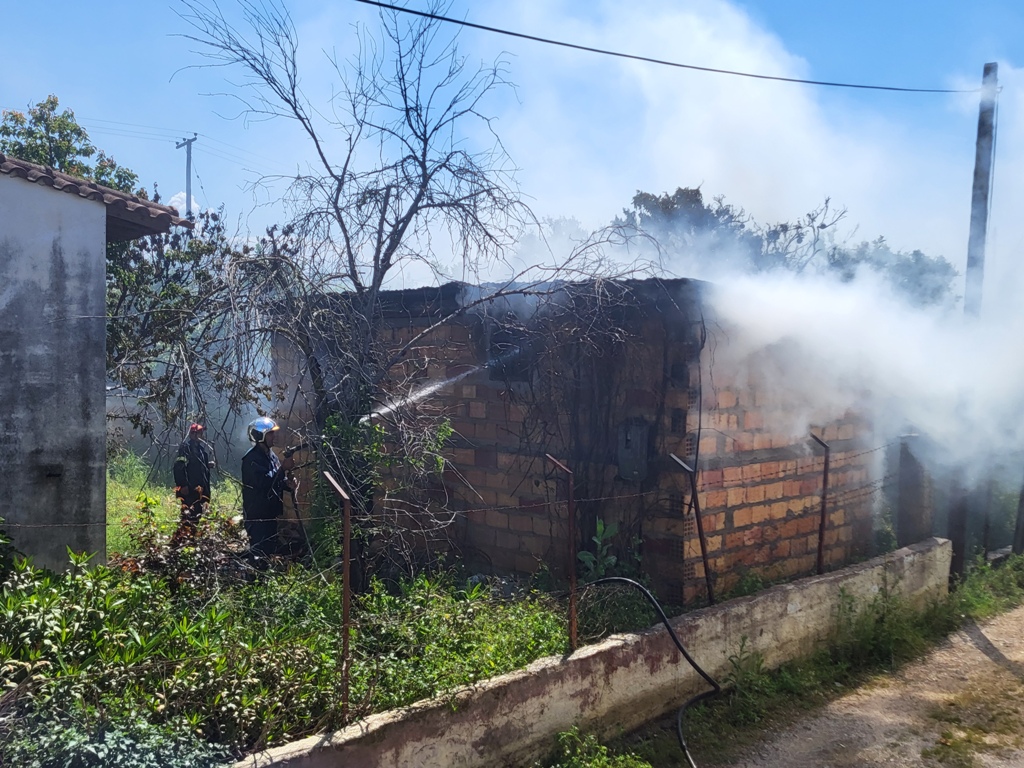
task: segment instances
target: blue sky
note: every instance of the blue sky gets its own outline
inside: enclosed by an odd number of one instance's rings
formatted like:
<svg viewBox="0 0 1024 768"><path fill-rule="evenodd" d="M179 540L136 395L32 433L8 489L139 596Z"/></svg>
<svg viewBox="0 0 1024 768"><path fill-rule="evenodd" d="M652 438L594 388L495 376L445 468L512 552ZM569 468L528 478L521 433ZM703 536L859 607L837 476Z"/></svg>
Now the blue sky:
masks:
<svg viewBox="0 0 1024 768"><path fill-rule="evenodd" d="M763 222L795 218L827 197L848 209L846 237L857 240L885 235L896 247L943 254L962 269L966 245L978 97L850 91L737 79L618 60L467 30L460 35L462 51L485 62L505 53L517 91L497 95L488 105L519 173L522 188L539 216L574 216L588 229L609 222L639 189L660 193L700 183L708 196L721 194ZM1021 218L1024 111L1024 3L1006 1L820 3L807 0L594 2L581 0L456 0L450 13L472 21L589 45L695 64L808 78L923 87L977 87L985 61L1000 63L1000 118L989 283L1013 272L1024 238ZM193 195L203 207L223 204L243 235L282 218L276 187L255 198L248 188L262 173L286 172L307 161L309 149L285 121L253 124L226 118L237 111L226 97L203 95L231 91L230 73L188 67L203 63L180 33L188 31L172 3L15 3L6 8L0 79L0 107L22 109L54 92L88 129L95 143L138 172L147 187L157 182L165 200L184 190L184 154L173 143L196 131ZM327 101L331 85L321 48L351 51L353 22L376 24L376 12L349 0L289 0L303 52L304 84L312 101Z"/></svg>

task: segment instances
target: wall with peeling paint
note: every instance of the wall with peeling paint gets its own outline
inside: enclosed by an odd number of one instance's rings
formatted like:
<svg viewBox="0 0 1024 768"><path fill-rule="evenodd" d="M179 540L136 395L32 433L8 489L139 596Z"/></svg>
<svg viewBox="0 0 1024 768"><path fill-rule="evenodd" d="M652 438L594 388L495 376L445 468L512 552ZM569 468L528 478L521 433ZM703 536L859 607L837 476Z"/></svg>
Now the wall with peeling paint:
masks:
<svg viewBox="0 0 1024 768"><path fill-rule="evenodd" d="M105 266L106 209L103 203L6 176L0 176L0 478L0 514L17 547L43 566L62 569L68 564L67 549L99 553L100 560L105 557Z"/></svg>
<svg viewBox="0 0 1024 768"><path fill-rule="evenodd" d="M270 750L237 763L235 768L266 766L297 768L339 768L343 766L416 766L420 768L475 768L530 765L553 749L556 735L575 724L604 736L614 736L637 727L681 705L690 696L708 687L679 655L666 632L659 626L645 632L615 636L565 657L545 657L522 670L464 689L449 699L421 703L405 709L372 716L340 732L310 738ZM842 594L863 604L884 588L896 589L918 607L946 593L951 555L949 541L933 539L830 574L805 579L681 616L673 621L676 632L695 660L720 681L729 670L729 656L736 653L745 637L748 651L762 653L769 669L810 653L831 630Z"/></svg>

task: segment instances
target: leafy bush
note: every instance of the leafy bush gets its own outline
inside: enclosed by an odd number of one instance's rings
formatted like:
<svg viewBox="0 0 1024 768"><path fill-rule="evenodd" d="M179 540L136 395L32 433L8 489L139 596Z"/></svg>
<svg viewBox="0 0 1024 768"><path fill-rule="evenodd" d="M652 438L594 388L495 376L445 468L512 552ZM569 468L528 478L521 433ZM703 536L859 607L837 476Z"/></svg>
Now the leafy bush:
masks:
<svg viewBox="0 0 1024 768"><path fill-rule="evenodd" d="M650 604L638 590L625 584L618 583L587 587L579 593L578 608L579 636L583 642L592 642L611 634L646 629L659 621L657 614Z"/></svg>
<svg viewBox="0 0 1024 768"><path fill-rule="evenodd" d="M551 761L544 764L548 768L652 768L651 764L632 754L618 755L610 754L608 748L600 744L594 735L582 735L577 727L558 735L558 755Z"/></svg>
<svg viewBox="0 0 1024 768"><path fill-rule="evenodd" d="M81 732L123 733L122 722L145 722L157 728L174 726L239 754L341 725L341 590L339 581L301 567L262 574L253 581L218 579L181 580L181 571L161 572L143 559L135 570L87 565L87 558L75 557L68 572L59 576L20 562L0 587L0 682L23 689L33 712L73 705L75 713L103 713ZM540 656L565 650L565 617L558 603L543 595L529 594L510 600L495 598L485 584L458 590L449 579L420 577L393 594L377 582L353 605L352 676L352 714L358 716L442 694L464 684L519 668ZM63 737L84 744L78 736L58 728Z"/></svg>
<svg viewBox="0 0 1024 768"><path fill-rule="evenodd" d="M214 768L223 764L231 757L227 751L204 742L184 730L152 726L144 720L128 719L120 723L101 721L88 725L64 716L38 717L19 719L0 739L0 765L24 768L112 768L122 766L126 768Z"/></svg>

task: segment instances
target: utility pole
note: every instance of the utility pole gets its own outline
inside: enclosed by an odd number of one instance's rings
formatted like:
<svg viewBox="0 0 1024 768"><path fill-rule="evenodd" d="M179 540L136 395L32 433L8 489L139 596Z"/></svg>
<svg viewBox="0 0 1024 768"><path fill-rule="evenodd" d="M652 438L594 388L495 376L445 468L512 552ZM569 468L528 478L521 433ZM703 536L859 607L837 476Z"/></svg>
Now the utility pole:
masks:
<svg viewBox="0 0 1024 768"><path fill-rule="evenodd" d="M995 108L997 89L997 63L986 63L984 67L976 146L976 158L973 182L971 216L965 282L964 310L966 315L979 316L981 307L986 239L994 148L995 126Z"/></svg>
<svg viewBox="0 0 1024 768"><path fill-rule="evenodd" d="M980 315L984 273L984 263L993 159L995 142L995 108L997 89L997 63L985 63L983 70L983 78L976 145L976 157L973 181L971 215L965 281L964 307L965 315L976 318ZM948 518L948 536L952 544L951 579L962 578L969 558L967 547L970 496L958 476L954 474L951 485L951 505Z"/></svg>
<svg viewBox="0 0 1024 768"><path fill-rule="evenodd" d="M186 148L186 197L185 208L186 218L192 220L191 201L192 200L191 189L192 144L197 140L197 134L194 132L192 139L184 139L175 145L177 149L184 147Z"/></svg>

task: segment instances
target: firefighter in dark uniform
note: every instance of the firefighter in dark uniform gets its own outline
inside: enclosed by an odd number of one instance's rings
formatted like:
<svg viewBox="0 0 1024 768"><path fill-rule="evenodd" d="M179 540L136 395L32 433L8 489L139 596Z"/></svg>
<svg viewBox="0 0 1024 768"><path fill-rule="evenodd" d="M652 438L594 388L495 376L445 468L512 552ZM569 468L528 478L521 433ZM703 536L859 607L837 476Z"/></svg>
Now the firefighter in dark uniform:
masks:
<svg viewBox="0 0 1024 768"><path fill-rule="evenodd" d="M242 458L241 476L244 525L250 541L250 552L258 558L278 553L277 537L278 519L283 513L283 498L285 493L296 489L297 481L287 477L287 472L294 468L294 459L290 456L281 461L272 450L279 427L274 420L267 417L260 417L251 422L248 428L248 437L255 444Z"/></svg>
<svg viewBox="0 0 1024 768"><path fill-rule="evenodd" d="M194 423L190 425L188 437L180 444L173 468L173 476L176 488L175 493L181 504L181 520L177 534L194 534L196 524L205 512L210 500L211 486L211 469L214 465L209 447L201 438L205 428L202 424Z"/></svg>

